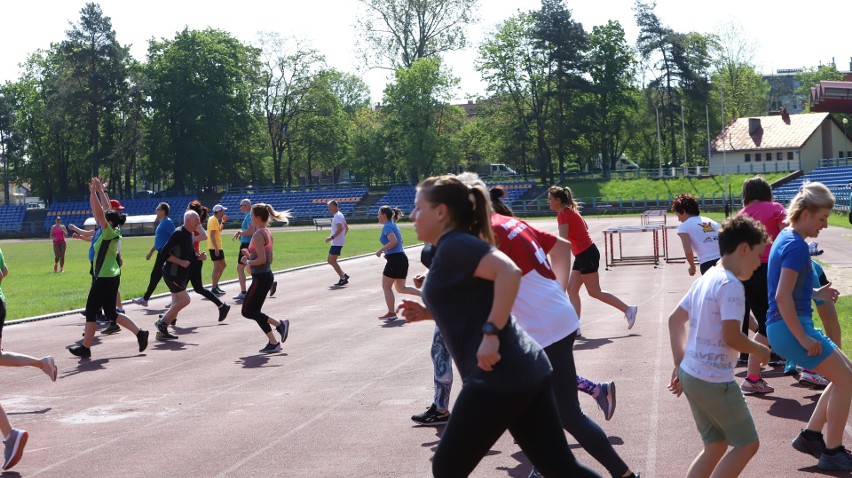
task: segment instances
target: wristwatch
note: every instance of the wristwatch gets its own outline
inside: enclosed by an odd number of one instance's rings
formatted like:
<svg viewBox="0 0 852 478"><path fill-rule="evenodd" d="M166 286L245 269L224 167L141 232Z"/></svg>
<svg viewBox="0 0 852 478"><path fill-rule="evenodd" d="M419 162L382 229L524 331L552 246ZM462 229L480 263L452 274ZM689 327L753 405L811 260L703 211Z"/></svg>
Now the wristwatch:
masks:
<svg viewBox="0 0 852 478"><path fill-rule="evenodd" d="M482 331L484 335L498 335L499 333L502 329L497 328L497 327L494 323L490 322L485 322L482 327Z"/></svg>

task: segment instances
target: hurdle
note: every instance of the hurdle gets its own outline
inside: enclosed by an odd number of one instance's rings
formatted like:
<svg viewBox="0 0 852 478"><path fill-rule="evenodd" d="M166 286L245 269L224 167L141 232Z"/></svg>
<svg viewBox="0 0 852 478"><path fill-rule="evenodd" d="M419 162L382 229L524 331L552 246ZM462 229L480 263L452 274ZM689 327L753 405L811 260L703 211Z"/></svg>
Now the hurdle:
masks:
<svg viewBox="0 0 852 478"><path fill-rule="evenodd" d="M656 269L660 263L660 231L665 231L664 226L660 224L650 224L652 225L628 226L616 226L608 228L603 231L604 237L605 261L605 270L609 270L617 265L628 265L653 264ZM641 255L625 256L623 250L623 242L622 238L623 234L647 233L651 233L652 239L652 250L650 255ZM615 236L618 235L618 249L617 254L614 246Z"/></svg>

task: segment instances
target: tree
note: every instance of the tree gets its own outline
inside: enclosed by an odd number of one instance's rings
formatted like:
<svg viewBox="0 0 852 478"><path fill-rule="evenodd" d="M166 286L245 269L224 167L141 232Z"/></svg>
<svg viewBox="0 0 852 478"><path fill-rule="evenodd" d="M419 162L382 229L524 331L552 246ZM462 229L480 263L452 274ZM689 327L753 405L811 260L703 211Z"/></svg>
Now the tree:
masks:
<svg viewBox="0 0 852 478"><path fill-rule="evenodd" d="M724 94L725 118L731 119L749 116L760 116L766 114L769 104L770 85L755 68L753 61L755 54L755 41L744 38L744 31L737 25L731 23L723 26L717 36L717 56L714 62L715 69L711 78L712 91L711 105L721 107L721 96Z"/></svg>
<svg viewBox="0 0 852 478"><path fill-rule="evenodd" d="M362 49L361 53L368 68L377 67L390 69L409 68L419 59L439 56L445 52L463 49L467 42L465 28L476 21L475 12L478 6L478 0L358 0L366 10L358 20Z"/></svg>
<svg viewBox="0 0 852 478"><path fill-rule="evenodd" d="M14 107L14 99L11 97L12 91L8 84L0 87L0 160L3 166L4 204L10 204L9 190L10 188L10 166L14 169L14 164L20 155L22 144L21 138L17 130Z"/></svg>
<svg viewBox="0 0 852 478"><path fill-rule="evenodd" d="M796 90L796 94L803 98L810 98L810 89L820 83L820 81L843 81L843 74L838 71L834 63L826 65L820 65L816 68L812 67L805 68L800 72L796 74L796 79L800 82L800 87ZM806 112L810 112L810 105L808 101Z"/></svg>

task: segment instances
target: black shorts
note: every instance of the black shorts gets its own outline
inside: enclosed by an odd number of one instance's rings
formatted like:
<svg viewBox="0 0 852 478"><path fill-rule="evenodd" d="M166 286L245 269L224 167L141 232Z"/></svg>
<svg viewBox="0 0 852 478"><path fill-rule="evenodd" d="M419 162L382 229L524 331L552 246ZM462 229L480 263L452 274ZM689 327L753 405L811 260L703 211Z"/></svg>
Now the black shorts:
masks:
<svg viewBox="0 0 852 478"><path fill-rule="evenodd" d="M242 264L241 259L243 257L242 252L242 250L246 249L250 246L249 245L248 243L242 243L241 241L240 245L240 249L238 251L237 264Z"/></svg>
<svg viewBox="0 0 852 478"><path fill-rule="evenodd" d="M409 263L408 259L405 253L394 253L389 255L385 254L386 264L383 273L384 276L394 279L406 279L408 273Z"/></svg>
<svg viewBox="0 0 852 478"><path fill-rule="evenodd" d="M701 275L705 275L706 271L715 266L719 260L719 258L699 264L699 268Z"/></svg>
<svg viewBox="0 0 852 478"><path fill-rule="evenodd" d="M599 268L600 256L599 250L594 243L590 247L575 256L572 270L576 270L582 274L589 274L598 272Z"/></svg>
<svg viewBox="0 0 852 478"><path fill-rule="evenodd" d="M114 277L103 277L95 278L92 283L87 300L85 312L86 318L86 322L95 322L98 313L102 308L104 314L108 320L115 321L117 317L116 304L116 299L120 284L120 276Z"/></svg>
<svg viewBox="0 0 852 478"><path fill-rule="evenodd" d="M342 250L343 246L330 246L330 248L328 254L330 255L337 256L341 255Z"/></svg>
<svg viewBox="0 0 852 478"><path fill-rule="evenodd" d="M4 326L7 314L5 301L1 300L0 301L0 338L2 338L2 334L3 326Z"/></svg>
<svg viewBox="0 0 852 478"><path fill-rule="evenodd" d="M217 255L216 250L210 249L209 250L209 256L212 261L223 261L225 257L224 256L224 249L220 249Z"/></svg>
<svg viewBox="0 0 852 478"><path fill-rule="evenodd" d="M163 274L163 281L167 286L171 293L179 293L185 291L187 283L188 278L188 274L181 274L176 276Z"/></svg>

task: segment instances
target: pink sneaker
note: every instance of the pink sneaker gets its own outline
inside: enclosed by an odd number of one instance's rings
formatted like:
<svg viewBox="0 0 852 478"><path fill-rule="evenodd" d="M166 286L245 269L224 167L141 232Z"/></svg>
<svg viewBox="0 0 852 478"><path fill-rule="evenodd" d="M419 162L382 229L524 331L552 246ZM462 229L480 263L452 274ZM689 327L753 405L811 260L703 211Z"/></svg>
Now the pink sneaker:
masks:
<svg viewBox="0 0 852 478"><path fill-rule="evenodd" d="M746 377L741 384L741 388L744 394L766 394L774 392L774 388L769 385L764 379L760 379L755 382L750 381Z"/></svg>
<svg viewBox="0 0 852 478"><path fill-rule="evenodd" d="M57 264L54 264L53 268L54 272L57 272L57 268L58 268Z"/></svg>

